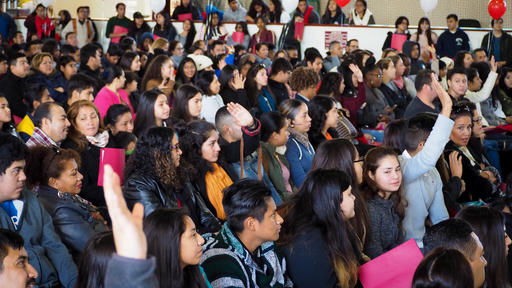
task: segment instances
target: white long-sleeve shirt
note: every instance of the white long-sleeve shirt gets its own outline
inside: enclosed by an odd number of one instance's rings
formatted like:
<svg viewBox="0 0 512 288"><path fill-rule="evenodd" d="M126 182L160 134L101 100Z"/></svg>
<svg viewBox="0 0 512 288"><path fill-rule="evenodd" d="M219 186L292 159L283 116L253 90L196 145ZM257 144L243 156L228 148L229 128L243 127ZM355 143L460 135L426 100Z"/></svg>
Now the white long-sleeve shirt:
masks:
<svg viewBox="0 0 512 288"><path fill-rule="evenodd" d="M467 90L465 97L466 98L475 104L477 109L478 115L482 117L482 122L483 126L489 126L488 122L482 115L480 103L488 99L492 91L498 75L496 72L492 71L489 74L487 79L483 86L480 90L475 92Z"/></svg>

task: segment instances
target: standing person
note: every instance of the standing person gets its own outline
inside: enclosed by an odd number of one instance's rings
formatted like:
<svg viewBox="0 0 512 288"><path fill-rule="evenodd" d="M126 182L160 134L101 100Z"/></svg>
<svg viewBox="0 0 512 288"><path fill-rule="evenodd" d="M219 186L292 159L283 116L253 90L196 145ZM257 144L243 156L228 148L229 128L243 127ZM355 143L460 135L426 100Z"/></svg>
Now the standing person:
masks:
<svg viewBox="0 0 512 288"><path fill-rule="evenodd" d="M212 45L215 40L220 40L224 41L227 34L226 30L222 24L223 16L224 15L223 11L219 11L215 6L209 5L206 9L206 19L203 20L203 24L200 28L195 40L206 40L208 45Z"/></svg>
<svg viewBox="0 0 512 288"><path fill-rule="evenodd" d="M291 19L289 14L285 11L284 10L282 6L281 0L270 0L268 5L269 11L269 15L268 22L271 23L284 23L284 24L288 23Z"/></svg>
<svg viewBox="0 0 512 288"><path fill-rule="evenodd" d="M368 209L370 217L370 225L369 238L366 243L364 251L372 259L394 248L403 242L404 238L401 224L405 214L406 201L403 192L402 174L397 154L391 148L375 147L368 151L364 159L363 174L363 182L361 188L362 193L368 204Z"/></svg>
<svg viewBox="0 0 512 288"><path fill-rule="evenodd" d="M470 51L470 47L469 38L467 34L462 30L458 26L458 16L455 14L449 14L447 17L447 29L439 36L436 49L439 58L444 57L454 58L456 53L461 50Z"/></svg>
<svg viewBox="0 0 512 288"><path fill-rule="evenodd" d="M356 25L367 25L376 24L375 20L372 13L367 7L367 1L365 0L356 0L353 10L352 8L351 10L348 18L346 18L347 23L345 24Z"/></svg>
<svg viewBox="0 0 512 288"><path fill-rule="evenodd" d="M127 35L128 31L131 21L125 15L126 9L126 5L120 1L116 6L117 15L112 17L108 20L106 29L105 36L111 40L111 43L118 43L121 37Z"/></svg>
<svg viewBox="0 0 512 288"><path fill-rule="evenodd" d="M72 19L72 25L68 25L62 32L65 36L68 32L72 32L76 33L78 44L78 48L81 48L87 44L92 43L96 35L93 25L91 20L87 19L87 13L85 7L78 7L77 12L77 19Z"/></svg>
<svg viewBox="0 0 512 288"><path fill-rule="evenodd" d="M436 33L432 32L431 28L430 21L427 17L421 17L418 23L418 30L411 36L410 40L420 43L421 57L425 63L429 62L431 57L437 57L437 55L431 55L427 47L437 44L438 37Z"/></svg>
<svg viewBox="0 0 512 288"><path fill-rule="evenodd" d="M202 20L199 9L193 5L192 6L191 0L180 0L180 5L177 6L174 11L171 18L174 20L178 20L183 21L187 19L190 20Z"/></svg>
<svg viewBox="0 0 512 288"><path fill-rule="evenodd" d="M320 17L318 13L314 8L314 7L309 4L308 0L299 0L298 5L294 13L292 18L294 19L298 16L300 16L305 24L319 24L320 22Z"/></svg>
<svg viewBox="0 0 512 288"><path fill-rule="evenodd" d="M326 7L324 15L322 16L321 23L324 24L333 24L341 25L346 22L345 21L345 15L342 10L340 6L338 6L335 0L329 0Z"/></svg>
<svg viewBox="0 0 512 288"><path fill-rule="evenodd" d="M176 29L172 23L171 18L168 13L161 11L156 14L156 24L153 30L153 34L159 37L165 38L169 41L171 41L175 39L177 35L177 33Z"/></svg>
<svg viewBox="0 0 512 288"><path fill-rule="evenodd" d="M249 45L248 49L254 53L255 53L256 49L256 44L261 43L270 43L274 44L276 40L276 36L274 32L266 28L266 23L265 19L261 17L257 17L255 20L256 26L258 27L258 31L251 37L251 41Z"/></svg>
<svg viewBox="0 0 512 288"><path fill-rule="evenodd" d="M503 19L501 18L497 20L495 19L491 20L492 31L486 34L482 40L481 47L487 51L489 60L493 54L496 60L499 68L506 66L512 66L512 36L503 30Z"/></svg>
<svg viewBox="0 0 512 288"><path fill-rule="evenodd" d="M382 47L382 51L387 50L385 49L391 48L395 49L399 52L403 51L402 50L402 47L392 47L393 42L394 38L398 37L402 37L405 36L408 41L411 36L408 30L409 21L407 17L403 16L401 16L396 19L395 24L396 31L394 32L389 32L387 33L387 37Z"/></svg>
<svg viewBox="0 0 512 288"><path fill-rule="evenodd" d="M180 41L184 48L187 53L188 53L191 48L195 38L196 32L195 26L193 22L189 19L188 19L183 22L182 29L184 30L180 33L176 35L175 40L176 40Z"/></svg>
<svg viewBox="0 0 512 288"><path fill-rule="evenodd" d="M237 0L228 0L228 4L229 8L224 12L224 20L228 22L241 22L241 21L245 22L245 17L247 13L247 10L243 7L240 4Z"/></svg>

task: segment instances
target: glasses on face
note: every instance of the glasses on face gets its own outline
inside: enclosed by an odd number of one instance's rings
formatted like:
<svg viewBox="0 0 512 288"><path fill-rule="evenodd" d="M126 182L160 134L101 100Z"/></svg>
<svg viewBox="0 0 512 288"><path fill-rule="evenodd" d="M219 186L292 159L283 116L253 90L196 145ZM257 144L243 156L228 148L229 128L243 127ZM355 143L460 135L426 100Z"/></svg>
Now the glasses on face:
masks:
<svg viewBox="0 0 512 288"><path fill-rule="evenodd" d="M481 123L482 119L482 117L480 116L475 119L472 119L472 122L475 123Z"/></svg>
<svg viewBox="0 0 512 288"><path fill-rule="evenodd" d="M383 77L382 74L378 74L372 73L368 75L376 77L378 78L382 78Z"/></svg>
<svg viewBox="0 0 512 288"><path fill-rule="evenodd" d="M171 150L175 150L176 151L181 149L180 146L180 144L178 143L175 145L171 145Z"/></svg>

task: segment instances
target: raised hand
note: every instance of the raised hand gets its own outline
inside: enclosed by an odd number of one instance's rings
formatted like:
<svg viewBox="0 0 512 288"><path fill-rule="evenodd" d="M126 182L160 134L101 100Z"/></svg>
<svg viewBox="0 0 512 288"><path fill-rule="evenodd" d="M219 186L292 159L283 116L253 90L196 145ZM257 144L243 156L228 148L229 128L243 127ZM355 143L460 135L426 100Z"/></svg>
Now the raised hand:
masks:
<svg viewBox="0 0 512 288"><path fill-rule="evenodd" d="M242 127L250 127L254 125L254 119L250 112L241 105L237 103L236 103L231 102L227 104L227 109L228 111L234 119L234 123Z"/></svg>
<svg viewBox="0 0 512 288"><path fill-rule="evenodd" d="M436 93L442 105L442 107L441 114L449 118L450 116L453 103L449 95L444 89L438 81L436 76L435 73L431 73L432 85L431 83L432 88Z"/></svg>
<svg viewBox="0 0 512 288"><path fill-rule="evenodd" d="M112 228L116 250L118 255L129 258L142 259L146 259L147 251L147 244L145 235L142 228L144 213L144 208L142 204L138 203L135 204L131 213L130 213L123 196L118 175L114 172L110 165L105 165L104 172L104 195L110 217L112 221Z"/></svg>
<svg viewBox="0 0 512 288"><path fill-rule="evenodd" d="M363 75L361 71L358 66L354 64L350 64L349 67L350 70L356 75L358 82L363 82Z"/></svg>
<svg viewBox="0 0 512 288"><path fill-rule="evenodd" d="M498 63L495 60L494 54L491 58L490 62L489 62L491 67L491 71L496 72L497 72L498 67Z"/></svg>
<svg viewBox="0 0 512 288"><path fill-rule="evenodd" d="M234 89L236 90L240 89L244 89L245 85L246 78L244 77L243 76L241 73L236 72L232 75L234 76L232 80L232 84Z"/></svg>

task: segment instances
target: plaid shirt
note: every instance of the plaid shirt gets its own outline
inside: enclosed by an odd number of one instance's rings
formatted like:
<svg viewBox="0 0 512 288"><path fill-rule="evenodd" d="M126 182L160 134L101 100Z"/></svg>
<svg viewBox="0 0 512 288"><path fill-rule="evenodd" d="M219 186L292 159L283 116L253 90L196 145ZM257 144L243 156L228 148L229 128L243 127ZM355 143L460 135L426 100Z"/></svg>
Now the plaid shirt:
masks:
<svg viewBox="0 0 512 288"><path fill-rule="evenodd" d="M32 135L28 141L27 140L26 144L28 147L32 147L37 145L50 146L61 146L55 142L49 137L40 129L36 127Z"/></svg>

